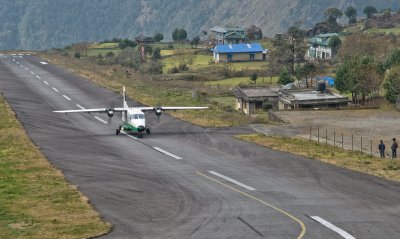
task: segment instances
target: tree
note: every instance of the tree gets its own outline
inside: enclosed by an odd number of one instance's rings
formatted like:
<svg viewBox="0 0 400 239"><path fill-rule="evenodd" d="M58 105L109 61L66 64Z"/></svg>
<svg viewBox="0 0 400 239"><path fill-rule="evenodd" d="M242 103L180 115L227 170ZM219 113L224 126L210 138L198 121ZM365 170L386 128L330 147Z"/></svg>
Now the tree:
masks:
<svg viewBox="0 0 400 239"><path fill-rule="evenodd" d="M175 28L175 29L172 34L172 37L174 41L179 41L179 42L183 41L187 39L187 33L185 29L181 29Z"/></svg>
<svg viewBox="0 0 400 239"><path fill-rule="evenodd" d="M137 46L137 43L133 41L126 38L122 40L118 43L118 47L121 49L124 49L129 47L133 48Z"/></svg>
<svg viewBox="0 0 400 239"><path fill-rule="evenodd" d="M191 43L192 49L194 45L195 46L199 45L200 41L200 37L198 36L197 36L193 38L190 43Z"/></svg>
<svg viewBox="0 0 400 239"><path fill-rule="evenodd" d="M385 91L386 89L385 97L388 101L392 103L396 103L396 100L399 98L400 94L400 66L396 66L390 71L385 80L384 87Z"/></svg>
<svg viewBox="0 0 400 239"><path fill-rule="evenodd" d="M306 63L296 71L296 76L298 79L299 80L304 78L306 83L306 87L309 88L308 79L312 79L315 76L316 72L316 67L314 63L308 62Z"/></svg>
<svg viewBox="0 0 400 239"><path fill-rule="evenodd" d="M295 72L296 65L300 63L304 60L305 53L307 48L304 41L304 37L303 33L299 28L291 27L285 35L280 34L276 35L272 43L273 43L275 54L274 54L277 58L277 62L281 64L286 66L290 74L294 74Z"/></svg>
<svg viewBox="0 0 400 239"><path fill-rule="evenodd" d="M332 36L329 40L328 46L330 47L332 51L332 55L335 56L338 52L340 48L342 43L339 37L337 36Z"/></svg>
<svg viewBox="0 0 400 239"><path fill-rule="evenodd" d="M327 8L324 13L325 16L327 20L327 22L333 25L337 25L337 19L343 16L343 14L339 9L335 8Z"/></svg>
<svg viewBox="0 0 400 239"><path fill-rule="evenodd" d="M153 50L152 59L153 61L157 61L157 60L161 59L161 50L160 48L156 48Z"/></svg>
<svg viewBox="0 0 400 239"><path fill-rule="evenodd" d="M257 72L256 74L255 72L251 74L250 79L255 85L258 78Z"/></svg>
<svg viewBox="0 0 400 239"><path fill-rule="evenodd" d="M292 78L287 70L283 70L285 71L282 71L278 79L278 83L284 85L291 83L295 82L294 81L294 79Z"/></svg>
<svg viewBox="0 0 400 239"><path fill-rule="evenodd" d="M354 103L358 100L359 96L361 96L364 103L366 98L366 97L375 93L378 92L383 79L384 70L381 64L372 57L368 56L354 56L354 57L346 59L343 63L339 68L337 72L337 77L335 83L336 88L342 93L352 93L352 99Z"/></svg>
<svg viewBox="0 0 400 239"><path fill-rule="evenodd" d="M385 69L389 69L394 66L400 66L400 49L395 49L386 59L384 65Z"/></svg>
<svg viewBox="0 0 400 239"><path fill-rule="evenodd" d="M263 33L262 34L262 29L254 25L252 25L247 29L246 30L246 36L248 40L258 40L262 39Z"/></svg>
<svg viewBox="0 0 400 239"><path fill-rule="evenodd" d="M378 12L376 8L372 6L366 6L363 11L364 13L367 17L367 18L371 18L372 16L373 15L377 13Z"/></svg>
<svg viewBox="0 0 400 239"><path fill-rule="evenodd" d="M156 33L153 37L154 42L159 42L163 40L164 38L163 34L161 33Z"/></svg>
<svg viewBox="0 0 400 239"><path fill-rule="evenodd" d="M353 24L357 22L356 16L357 18L357 12L356 8L352 7L354 6L349 6L345 11L345 15L347 16L348 20L348 24Z"/></svg>

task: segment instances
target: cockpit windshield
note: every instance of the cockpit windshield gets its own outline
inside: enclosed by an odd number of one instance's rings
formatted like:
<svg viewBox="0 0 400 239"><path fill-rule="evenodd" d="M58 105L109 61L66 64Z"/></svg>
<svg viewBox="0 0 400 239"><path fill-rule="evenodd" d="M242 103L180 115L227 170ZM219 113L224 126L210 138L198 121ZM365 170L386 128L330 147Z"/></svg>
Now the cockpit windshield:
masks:
<svg viewBox="0 0 400 239"><path fill-rule="evenodd" d="M144 119L144 114L133 114L130 116L130 120L140 119Z"/></svg>

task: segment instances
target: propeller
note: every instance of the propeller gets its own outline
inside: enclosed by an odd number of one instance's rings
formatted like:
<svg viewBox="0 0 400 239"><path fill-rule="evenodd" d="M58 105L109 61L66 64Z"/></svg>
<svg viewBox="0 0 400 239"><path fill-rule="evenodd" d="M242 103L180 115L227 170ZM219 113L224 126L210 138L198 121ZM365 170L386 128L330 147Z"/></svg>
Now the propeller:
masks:
<svg viewBox="0 0 400 239"><path fill-rule="evenodd" d="M111 124L112 120L112 118L114 115L114 109L112 108L108 108L107 110L107 114L109 118L108 120L108 124Z"/></svg>
<svg viewBox="0 0 400 239"><path fill-rule="evenodd" d="M161 122L160 121L160 117L163 111L162 107L158 106L153 108L155 109L154 110L157 117L157 123Z"/></svg>

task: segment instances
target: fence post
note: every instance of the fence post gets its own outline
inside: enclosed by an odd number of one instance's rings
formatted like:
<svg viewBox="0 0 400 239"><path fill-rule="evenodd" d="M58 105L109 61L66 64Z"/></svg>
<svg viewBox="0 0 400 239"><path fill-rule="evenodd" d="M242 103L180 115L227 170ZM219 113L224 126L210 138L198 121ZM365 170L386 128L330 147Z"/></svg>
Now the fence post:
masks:
<svg viewBox="0 0 400 239"><path fill-rule="evenodd" d="M318 142L320 142L320 129L318 127Z"/></svg>
<svg viewBox="0 0 400 239"><path fill-rule="evenodd" d="M354 135L352 134L351 144L352 144L351 148L353 152L354 147L352 146L354 146L353 141L354 143Z"/></svg>
<svg viewBox="0 0 400 239"><path fill-rule="evenodd" d="M310 142L312 139L312 125L310 128Z"/></svg>
<svg viewBox="0 0 400 239"><path fill-rule="evenodd" d="M370 150L370 154L372 157L372 140L370 140L370 147L371 145Z"/></svg>
<svg viewBox="0 0 400 239"><path fill-rule="evenodd" d="M360 148L361 153L363 149L362 148L363 144L363 140L361 136L360 139L361 137Z"/></svg>
<svg viewBox="0 0 400 239"><path fill-rule="evenodd" d="M333 138L334 146L336 146L336 133L334 130Z"/></svg>
<svg viewBox="0 0 400 239"><path fill-rule="evenodd" d="M326 128L326 143L327 145L328 135L328 130Z"/></svg>
<svg viewBox="0 0 400 239"><path fill-rule="evenodd" d="M341 135L342 141L342 150L344 148L344 144L343 140L344 142L343 131Z"/></svg>

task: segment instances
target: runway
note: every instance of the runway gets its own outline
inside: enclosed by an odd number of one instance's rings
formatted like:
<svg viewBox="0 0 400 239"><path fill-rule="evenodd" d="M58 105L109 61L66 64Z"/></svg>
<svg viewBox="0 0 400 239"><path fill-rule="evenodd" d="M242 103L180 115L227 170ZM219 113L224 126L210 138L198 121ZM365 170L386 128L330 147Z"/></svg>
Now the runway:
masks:
<svg viewBox="0 0 400 239"><path fill-rule="evenodd" d="M53 110L114 107L122 107L122 95L103 88L70 72L53 65L34 55L2 54L0 58L0 90L17 115L29 136L54 166L62 171L69 182L77 186L104 218L113 225L113 231L99 238L325 238L398 238L400 234L400 184L285 153L276 151L234 139L232 135L252 132L246 127L214 129L197 127L163 113L158 124L154 113L147 114L146 119L150 122L152 133L138 140L134 135L115 135L115 130L121 119L116 114L109 125L106 114L55 114ZM136 102L129 100L129 106L137 106Z"/></svg>

